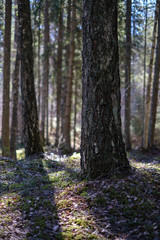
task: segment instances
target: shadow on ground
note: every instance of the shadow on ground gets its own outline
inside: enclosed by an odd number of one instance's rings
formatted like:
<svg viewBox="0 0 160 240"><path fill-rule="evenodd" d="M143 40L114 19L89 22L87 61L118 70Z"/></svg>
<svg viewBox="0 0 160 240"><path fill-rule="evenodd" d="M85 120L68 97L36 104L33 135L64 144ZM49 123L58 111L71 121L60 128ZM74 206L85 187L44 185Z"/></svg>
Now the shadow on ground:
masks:
<svg viewBox="0 0 160 240"><path fill-rule="evenodd" d="M35 156L27 160L14 161L10 159L2 158L0 160L1 176L0 191L1 195L0 202L0 239L34 239L32 240L41 239L63 239L61 233L61 228L59 222L57 211L55 203L55 193L54 184L50 180L48 176L49 171L55 172L59 170L57 165L51 164L50 168L46 168L44 159L42 159Z"/></svg>
<svg viewBox="0 0 160 240"><path fill-rule="evenodd" d="M160 175L160 165L155 161L155 157L146 162L142 161L142 157L130 155L130 162L134 171L131 175L123 177L113 175L109 178L91 181L82 180L80 174L79 158L76 155L59 161L53 161L50 159L39 159L35 155L32 159L16 161L0 159L1 176L0 177L1 181L0 188L1 192L0 211L0 239L26 239L37 240L60 239L68 240L73 239L77 240L86 239L96 239L100 240L107 239L125 239L129 240L142 239L160 240L159 232L160 226L160 195L159 177Z"/></svg>

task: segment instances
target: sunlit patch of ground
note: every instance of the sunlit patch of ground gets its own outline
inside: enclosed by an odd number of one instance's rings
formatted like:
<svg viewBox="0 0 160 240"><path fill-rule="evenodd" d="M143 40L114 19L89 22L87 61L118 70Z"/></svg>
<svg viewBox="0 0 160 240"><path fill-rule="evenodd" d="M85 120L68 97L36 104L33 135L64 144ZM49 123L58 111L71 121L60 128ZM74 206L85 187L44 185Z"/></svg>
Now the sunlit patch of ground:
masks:
<svg viewBox="0 0 160 240"><path fill-rule="evenodd" d="M43 160L35 156L30 159L24 159L23 151L18 154L20 160L16 161L4 159L0 159L0 168L1 172L0 179L0 239L45 239L62 239L66 240L75 239L79 240L84 239L109 239L150 239L156 240L160 239L159 231L160 227L160 187L159 183L160 165L154 156L154 161L141 161L141 157L134 157L130 156L130 162L134 172L131 175L121 178L114 175L108 179L89 181L81 178L80 169L80 153L74 153L71 157L63 156L59 156L51 152L45 154Z"/></svg>

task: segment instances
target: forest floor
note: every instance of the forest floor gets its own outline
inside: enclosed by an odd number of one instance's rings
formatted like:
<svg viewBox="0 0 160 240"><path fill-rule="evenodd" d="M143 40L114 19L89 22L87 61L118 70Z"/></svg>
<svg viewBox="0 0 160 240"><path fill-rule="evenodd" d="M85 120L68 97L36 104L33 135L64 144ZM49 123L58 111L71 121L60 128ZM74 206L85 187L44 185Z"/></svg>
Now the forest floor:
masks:
<svg viewBox="0 0 160 240"><path fill-rule="evenodd" d="M157 150L150 153L144 154L135 151L129 154L129 158L132 169L132 174L122 178L113 175L111 178L99 179L92 181L82 180L80 173L80 155L76 153L69 157L63 156L58 156L52 153L45 154L43 160L37 156L28 159L23 159L16 161L5 158L0 158L0 239L13 240L38 240L42 239L47 240L61 239L68 240L73 239L77 240L92 239L96 239L100 240L107 239L119 239L137 240L141 239L160 240L160 234L160 151Z"/></svg>

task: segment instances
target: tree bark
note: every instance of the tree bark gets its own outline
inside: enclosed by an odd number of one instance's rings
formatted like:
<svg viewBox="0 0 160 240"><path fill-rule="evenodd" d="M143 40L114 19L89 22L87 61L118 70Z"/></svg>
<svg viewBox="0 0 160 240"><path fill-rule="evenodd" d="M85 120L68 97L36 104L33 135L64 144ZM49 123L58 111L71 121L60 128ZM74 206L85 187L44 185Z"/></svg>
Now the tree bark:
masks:
<svg viewBox="0 0 160 240"><path fill-rule="evenodd" d="M2 117L2 156L8 157L10 153L9 134L9 115L10 107L9 103L10 95L10 62L11 42L11 17L12 1L10 0L6 0L5 7L5 26L4 45L4 56L3 75L3 103L2 110L3 108Z"/></svg>
<svg viewBox="0 0 160 240"><path fill-rule="evenodd" d="M11 158L16 159L16 148L17 140L18 122L18 108L19 90L19 84L20 66L20 54L19 29L18 24L17 11L15 11L15 42L17 46L16 53L15 67L13 75L13 83L12 87L13 97L12 118L11 128L10 147L10 154Z"/></svg>
<svg viewBox="0 0 160 240"><path fill-rule="evenodd" d="M48 19L49 11L49 1L47 0L45 0L44 21L44 54L43 71L43 87L42 96L42 100L41 125L41 133L43 141L44 141L45 137L45 129L46 131L46 136L47 134L47 124L44 123L47 123L46 118L47 120L48 104L48 87L49 69L49 17ZM47 143L47 138L46 141Z"/></svg>
<svg viewBox="0 0 160 240"><path fill-rule="evenodd" d="M76 147L76 137L77 131L76 133L77 118L77 109L78 95L78 79L76 75L75 81L75 85L74 100L74 125L73 129L74 133L74 147L73 147L75 151Z"/></svg>
<svg viewBox="0 0 160 240"><path fill-rule="evenodd" d="M41 31L40 27L41 21L41 12L39 9L39 13L38 26L38 57L37 55L38 59L38 115L40 119L41 100L41 61L40 57L41 53L40 55L41 40ZM40 126L40 123L39 124Z"/></svg>
<svg viewBox="0 0 160 240"><path fill-rule="evenodd" d="M81 148L81 167L84 173L85 173L92 178L100 176L118 168L120 170L129 170L129 163L126 156L125 147L122 137L121 129L120 106L120 88L119 65L118 47L117 28L117 0L83 0L83 51L82 58L83 56L82 81L82 125Z"/></svg>
<svg viewBox="0 0 160 240"><path fill-rule="evenodd" d="M142 131L142 148L144 145L144 134L145 118L145 111L146 111L145 107L145 103L146 89L146 62L147 46L147 36L148 20L148 0L146 0L145 3L145 32L144 36L145 34L144 39L144 71L143 86L143 98L142 113L143 128Z"/></svg>
<svg viewBox="0 0 160 240"><path fill-rule="evenodd" d="M131 113L130 107L131 85L130 81L131 69L131 0L127 0L127 4L126 19L126 54L125 73L125 119L124 123L125 129L125 140L126 150L130 150L131 149L130 132L130 111Z"/></svg>
<svg viewBox="0 0 160 240"><path fill-rule="evenodd" d="M72 90L73 72L74 54L75 46L74 41L76 22L76 0L73 0L72 5L72 17L71 28L70 47L69 66L67 83L66 98L65 112L64 121L64 140L65 150L68 152L72 151L71 150L71 140L70 136L71 126L71 108L72 94Z"/></svg>
<svg viewBox="0 0 160 240"><path fill-rule="evenodd" d="M148 148L148 132L149 116L151 100L151 86L152 80L153 64L154 56L156 41L156 35L157 25L158 15L159 7L158 0L156 4L155 16L154 23L153 31L152 44L151 52L150 57L149 68L149 72L147 86L145 102L145 109L144 126L144 135L143 148L146 149Z"/></svg>
<svg viewBox="0 0 160 240"><path fill-rule="evenodd" d="M60 131L60 126L61 108L61 96L62 78L62 55L63 37L63 8L61 7L59 18L58 39L58 46L57 63L57 106L56 113L57 117L56 122L56 133L55 146L57 146L59 145Z"/></svg>
<svg viewBox="0 0 160 240"><path fill-rule="evenodd" d="M158 102L158 98L159 82L160 62L160 8L159 6L158 21L158 28L157 43L156 52L155 69L154 74L153 87L151 103L151 108L150 113L148 135L148 148L149 148L153 147L154 143L155 126L156 120L157 108Z"/></svg>
<svg viewBox="0 0 160 240"><path fill-rule="evenodd" d="M22 98L23 120L23 125L25 152L27 157L28 156L36 153L43 152L43 149L40 140L38 125L38 121L37 110L35 90L34 82L33 65L33 60L32 37L31 24L30 13L30 9L29 0L18 0L18 17L19 21L20 39L20 43L21 65L21 86Z"/></svg>
<svg viewBox="0 0 160 240"><path fill-rule="evenodd" d="M64 117L66 102L66 90L68 75L69 64L70 48L69 42L71 31L71 0L68 0L67 5L67 22L66 33L66 37L65 41L67 44L65 48L66 48L65 57L65 76L62 80L62 96L61 113L61 129L62 135L64 138L64 121L65 115ZM63 141L63 138L62 139Z"/></svg>

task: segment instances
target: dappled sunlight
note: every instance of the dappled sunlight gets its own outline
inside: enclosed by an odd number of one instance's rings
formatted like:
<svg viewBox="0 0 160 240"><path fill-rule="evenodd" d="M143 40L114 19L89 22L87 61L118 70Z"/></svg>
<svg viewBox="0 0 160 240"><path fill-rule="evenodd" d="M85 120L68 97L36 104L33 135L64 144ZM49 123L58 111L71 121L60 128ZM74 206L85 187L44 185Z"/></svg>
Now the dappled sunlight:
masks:
<svg viewBox="0 0 160 240"><path fill-rule="evenodd" d="M25 149L23 148L16 150L16 154L17 160L24 159L25 157Z"/></svg>
<svg viewBox="0 0 160 240"><path fill-rule="evenodd" d="M9 160L2 164L3 168L1 178L1 182L6 184L1 190L0 209L0 230L0 237L7 240L12 238L15 239L53 239L58 234L59 237L61 237L61 232L58 219L56 206L55 204L54 187L47 176L41 159L36 158L36 156L32 159L26 159L17 161ZM54 166L52 166L54 170ZM3 186L4 184L0 184Z"/></svg>
<svg viewBox="0 0 160 240"><path fill-rule="evenodd" d="M114 239L118 237L122 239L135 239L145 237L146 240L158 235L158 221L159 205L156 204L158 197L156 175L154 181L149 181L146 174L149 167L159 169L159 165L154 166L154 164L148 164L144 171L133 172L130 176L120 178L113 175L110 179L105 179L94 181L81 181L75 184L69 184L69 186L65 187L56 193L56 204L58 211L58 215L60 220L60 224L62 228L62 234L65 239L83 239L95 239ZM71 169L74 164L75 159L71 157L66 162L67 167ZM137 165L137 169L142 167L141 163ZM131 165L134 166L134 161L131 160ZM66 169L64 167L63 174L65 174Z"/></svg>
<svg viewBox="0 0 160 240"><path fill-rule="evenodd" d="M25 159L17 161L9 160L4 161L3 158L0 162L1 173L1 183L0 188L1 192L0 209L0 219L1 238L8 240L11 236L29 239L46 239L75 239L79 240L84 239L114 239L118 238L125 239L152 239L158 236L159 218L159 193L157 187L159 187L159 183L158 179L160 167L158 163L153 161L147 163L130 159L133 171L131 175L123 176L112 175L110 178L99 179L91 181L81 178L80 169L80 154L74 154L68 157L49 154L46 153L43 159L36 158L36 156L30 159Z"/></svg>
<svg viewBox="0 0 160 240"><path fill-rule="evenodd" d="M160 164L156 163L143 163L145 162L141 163L134 161L132 161L131 164L131 166L140 170L144 170L145 168L145 170L154 171L158 174L160 174Z"/></svg>

